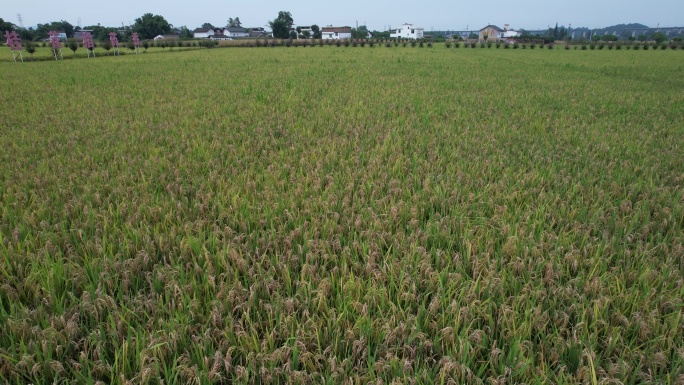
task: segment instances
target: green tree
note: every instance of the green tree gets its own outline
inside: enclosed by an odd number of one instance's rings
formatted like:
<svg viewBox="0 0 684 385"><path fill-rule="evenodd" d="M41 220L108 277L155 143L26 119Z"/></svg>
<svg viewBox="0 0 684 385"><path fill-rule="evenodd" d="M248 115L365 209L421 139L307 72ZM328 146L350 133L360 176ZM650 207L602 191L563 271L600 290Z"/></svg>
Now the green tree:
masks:
<svg viewBox="0 0 684 385"><path fill-rule="evenodd" d="M294 23L293 18L290 12L280 11L277 18L269 22L269 26L270 26L273 32L273 36L276 38L286 39L290 37L290 29Z"/></svg>
<svg viewBox="0 0 684 385"><path fill-rule="evenodd" d="M523 30L520 31L520 38L524 40L533 38L533 36L530 32L523 29Z"/></svg>
<svg viewBox="0 0 684 385"><path fill-rule="evenodd" d="M33 55L36 51L36 44L31 41L27 41L25 44L25 48L27 52L31 55L31 58L33 58Z"/></svg>
<svg viewBox="0 0 684 385"><path fill-rule="evenodd" d="M180 38L183 39L188 39L193 38L193 33L186 27L188 26L182 26L180 29Z"/></svg>
<svg viewBox="0 0 684 385"><path fill-rule="evenodd" d="M322 38L322 34L319 26L315 24L311 26L311 29L313 33L313 38L316 39L320 39Z"/></svg>
<svg viewBox="0 0 684 385"><path fill-rule="evenodd" d="M201 28L210 29L214 29L215 27L210 23L206 23L206 22L202 24Z"/></svg>
<svg viewBox="0 0 684 385"><path fill-rule="evenodd" d="M590 40L595 41L599 41L601 40L601 36L597 34L591 37L593 38Z"/></svg>
<svg viewBox="0 0 684 385"><path fill-rule="evenodd" d="M479 37L479 35L473 32L471 32L468 37L470 39L478 39Z"/></svg>
<svg viewBox="0 0 684 385"><path fill-rule="evenodd" d="M230 18L228 20L227 26L230 27L234 27L238 28L242 27L241 21L240 21L239 17L234 18L236 19Z"/></svg>
<svg viewBox="0 0 684 385"><path fill-rule="evenodd" d="M605 34L607 35L602 36L601 40L606 41L616 41L618 40L618 36L610 34Z"/></svg>
<svg viewBox="0 0 684 385"><path fill-rule="evenodd" d="M68 22L63 20L58 22L52 22L44 24L38 24L36 32L39 37L43 38L47 38L49 31L56 31L60 32L62 31L66 33L67 38L73 38L74 27Z"/></svg>
<svg viewBox="0 0 684 385"><path fill-rule="evenodd" d="M369 33L367 26L363 25L357 28L353 28L352 31L352 38L355 39L366 39L368 36L368 31Z"/></svg>
<svg viewBox="0 0 684 385"><path fill-rule="evenodd" d="M74 39L69 39L67 44L70 50L72 50L74 57L75 55L75 53L78 48L78 44L76 40Z"/></svg>
<svg viewBox="0 0 684 385"><path fill-rule="evenodd" d="M651 37L651 39L655 41L658 44L660 44L669 39L668 38L664 33L660 32L655 32Z"/></svg>
<svg viewBox="0 0 684 385"><path fill-rule="evenodd" d="M11 31L9 32L16 30L17 28L14 24L9 22L5 22L1 17L0 19L0 34L4 34L5 31Z"/></svg>
<svg viewBox="0 0 684 385"><path fill-rule="evenodd" d="M643 42L647 40L647 39L646 35L642 34L637 37L637 39L641 42Z"/></svg>
<svg viewBox="0 0 684 385"><path fill-rule="evenodd" d="M159 35L168 34L171 30L171 25L160 15L154 15L151 13L146 13L141 17L136 19L133 28L133 32L137 32L142 39L151 39Z"/></svg>

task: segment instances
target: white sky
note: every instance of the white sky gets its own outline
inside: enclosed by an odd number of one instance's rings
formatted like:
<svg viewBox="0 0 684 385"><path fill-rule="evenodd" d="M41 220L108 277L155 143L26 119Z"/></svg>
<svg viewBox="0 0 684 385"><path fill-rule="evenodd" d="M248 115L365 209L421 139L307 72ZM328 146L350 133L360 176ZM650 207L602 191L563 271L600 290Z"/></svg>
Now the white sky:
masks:
<svg viewBox="0 0 684 385"><path fill-rule="evenodd" d="M203 0L186 1L172 0L158 1L118 0L110 2L111 8L107 9L99 2L80 0L61 2L42 0L7 0L0 9L0 18L19 25L17 14L21 14L24 26L28 27L52 21L65 20L76 26L80 18L82 26L100 24L104 26L119 26L132 24L135 19L148 12L161 15L174 26L186 26L193 29L206 22L223 27L229 17L239 17L244 27L255 27L264 26L277 16L278 11L288 11L292 13L295 25L320 25L351 26L367 24L370 30L386 30L389 26L396 27L405 22L430 30L478 30L488 24L502 25L508 24L515 29L524 28L529 30L542 29L558 24L566 26L596 28L622 23L641 23L651 27L684 26L684 0L662 0L654 3L643 0L589 0L555 1L531 0L482 2L478 1L451 1L437 0L427 3L404 0L370 2L357 0L336 1L291 1L261 0L257 2L239 1L222 2Z"/></svg>

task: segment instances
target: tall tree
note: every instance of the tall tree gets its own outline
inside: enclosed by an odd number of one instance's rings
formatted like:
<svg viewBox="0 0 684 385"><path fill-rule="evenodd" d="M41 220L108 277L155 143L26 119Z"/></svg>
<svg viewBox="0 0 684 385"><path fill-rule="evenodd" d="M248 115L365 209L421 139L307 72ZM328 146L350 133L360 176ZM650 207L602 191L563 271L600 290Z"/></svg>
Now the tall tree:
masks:
<svg viewBox="0 0 684 385"><path fill-rule="evenodd" d="M0 34L4 34L3 32L7 31L11 31L9 32L16 30L17 28L14 24L10 22L5 22L1 17L0 20Z"/></svg>
<svg viewBox="0 0 684 385"><path fill-rule="evenodd" d="M202 28L210 29L214 29L215 27L210 23L203 23L201 27Z"/></svg>
<svg viewBox="0 0 684 385"><path fill-rule="evenodd" d="M228 27L234 27L238 28L242 27L241 21L240 21L239 17L234 18L236 19L230 18L228 20Z"/></svg>
<svg viewBox="0 0 684 385"><path fill-rule="evenodd" d="M133 31L138 33L142 39L151 39L159 35L168 34L171 30L171 25L160 15L154 15L151 13L145 13L142 17L135 19L135 23L133 27Z"/></svg>
<svg viewBox="0 0 684 385"><path fill-rule="evenodd" d="M322 34L319 26L315 24L311 26L311 29L313 33L313 38L316 39L320 39L322 38Z"/></svg>
<svg viewBox="0 0 684 385"><path fill-rule="evenodd" d="M367 39L369 30L368 32L367 26L363 25L357 28L353 28L352 31L352 38L355 39Z"/></svg>
<svg viewBox="0 0 684 385"><path fill-rule="evenodd" d="M193 33L186 27L188 26L182 26L180 29L180 37L181 39L186 38L193 38Z"/></svg>
<svg viewBox="0 0 684 385"><path fill-rule="evenodd" d="M559 38L559 29L557 21L555 27L553 31L553 36L554 40L558 40Z"/></svg>
<svg viewBox="0 0 684 385"><path fill-rule="evenodd" d="M277 18L269 22L269 26L270 26L273 32L273 36L276 38L286 39L290 37L290 30L293 24L294 24L292 16L290 12L280 11Z"/></svg>

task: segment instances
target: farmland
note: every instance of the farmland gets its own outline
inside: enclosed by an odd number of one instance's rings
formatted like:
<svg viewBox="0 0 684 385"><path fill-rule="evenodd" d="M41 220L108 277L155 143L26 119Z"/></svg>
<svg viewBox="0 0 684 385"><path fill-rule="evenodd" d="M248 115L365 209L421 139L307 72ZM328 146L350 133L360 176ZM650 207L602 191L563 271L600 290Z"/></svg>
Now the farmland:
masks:
<svg viewBox="0 0 684 385"><path fill-rule="evenodd" d="M684 383L684 50L621 51L453 49L381 47L235 48L12 64L8 50L0 50L0 248L0 382L12 384L93 383L490 383Z"/></svg>

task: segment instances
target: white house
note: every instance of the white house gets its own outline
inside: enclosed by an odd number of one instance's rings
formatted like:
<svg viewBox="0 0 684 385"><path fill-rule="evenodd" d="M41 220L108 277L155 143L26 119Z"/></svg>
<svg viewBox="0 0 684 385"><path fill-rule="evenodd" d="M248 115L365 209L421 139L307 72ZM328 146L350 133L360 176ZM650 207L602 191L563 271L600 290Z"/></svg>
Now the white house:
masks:
<svg viewBox="0 0 684 385"><path fill-rule="evenodd" d="M193 32L194 39L195 38L208 38L213 35L215 34L215 32L213 28L196 28Z"/></svg>
<svg viewBox="0 0 684 385"><path fill-rule="evenodd" d="M391 38L414 39L422 39L424 36L424 28L419 27L415 27L411 24L405 22L400 28L392 31L390 35Z"/></svg>
<svg viewBox="0 0 684 385"><path fill-rule="evenodd" d="M240 27L227 27L223 30L223 34L229 37L249 37L249 33L248 33L247 29Z"/></svg>
<svg viewBox="0 0 684 385"><path fill-rule="evenodd" d="M501 37L506 39L520 36L520 34L518 31L510 29L509 26L509 24L504 24L504 30Z"/></svg>
<svg viewBox="0 0 684 385"><path fill-rule="evenodd" d="M352 28L347 26L339 27L328 26L321 28L322 39L352 39Z"/></svg>

